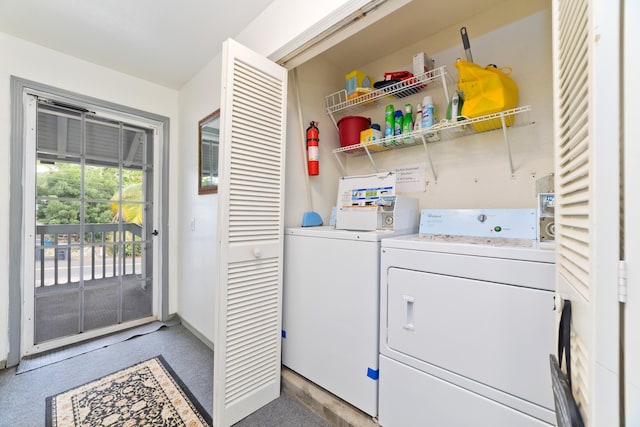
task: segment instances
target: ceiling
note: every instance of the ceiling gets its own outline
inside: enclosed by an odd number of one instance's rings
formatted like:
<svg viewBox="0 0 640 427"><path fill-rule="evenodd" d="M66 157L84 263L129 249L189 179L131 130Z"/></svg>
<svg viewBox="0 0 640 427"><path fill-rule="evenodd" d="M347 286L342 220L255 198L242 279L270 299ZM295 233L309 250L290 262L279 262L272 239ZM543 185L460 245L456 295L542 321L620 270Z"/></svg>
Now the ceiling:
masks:
<svg viewBox="0 0 640 427"><path fill-rule="evenodd" d="M339 67L343 67L346 71L370 63L391 52L449 29L453 26L458 25L453 32L441 36L447 38L447 42L462 46L458 28L463 25L466 20L485 12L506 1L504 0L459 0L433 1L417 0L409 3L352 36L348 39L348 43L338 43L322 54L324 59ZM472 28L471 37L480 35L477 28ZM354 46L360 47L354 50Z"/></svg>
<svg viewBox="0 0 640 427"><path fill-rule="evenodd" d="M165 0L0 0L0 31L57 51L170 88L179 89L212 59L221 50L222 42L229 37L235 37L274 0L229 1L215 0L191 0L187 1Z"/></svg>

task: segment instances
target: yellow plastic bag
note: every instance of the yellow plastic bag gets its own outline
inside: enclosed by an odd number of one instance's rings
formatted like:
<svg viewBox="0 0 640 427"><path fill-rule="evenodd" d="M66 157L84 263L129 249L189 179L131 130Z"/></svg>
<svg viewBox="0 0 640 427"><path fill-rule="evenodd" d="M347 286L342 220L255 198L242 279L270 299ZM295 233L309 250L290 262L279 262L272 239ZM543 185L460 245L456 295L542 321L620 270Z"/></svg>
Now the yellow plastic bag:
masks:
<svg viewBox="0 0 640 427"><path fill-rule="evenodd" d="M507 68L500 69L490 66L483 68L474 63L458 59L454 64L459 71L459 80L457 85L460 91L464 93L464 102L461 113L464 116L472 118L494 113L514 108L518 105L518 88L516 84L509 76L511 69ZM480 132L502 127L499 118L485 122L481 122L472 124L475 131ZM505 117L506 126L511 126L513 122L513 115Z"/></svg>

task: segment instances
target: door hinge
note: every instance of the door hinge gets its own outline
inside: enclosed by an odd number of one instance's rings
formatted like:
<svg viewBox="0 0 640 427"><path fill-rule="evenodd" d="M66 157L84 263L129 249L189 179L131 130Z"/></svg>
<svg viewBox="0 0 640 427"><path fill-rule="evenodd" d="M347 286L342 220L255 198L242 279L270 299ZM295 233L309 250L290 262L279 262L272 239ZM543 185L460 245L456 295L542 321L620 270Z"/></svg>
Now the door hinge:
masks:
<svg viewBox="0 0 640 427"><path fill-rule="evenodd" d="M623 260L619 260L618 287L618 298L620 303L626 303L627 299L627 263Z"/></svg>

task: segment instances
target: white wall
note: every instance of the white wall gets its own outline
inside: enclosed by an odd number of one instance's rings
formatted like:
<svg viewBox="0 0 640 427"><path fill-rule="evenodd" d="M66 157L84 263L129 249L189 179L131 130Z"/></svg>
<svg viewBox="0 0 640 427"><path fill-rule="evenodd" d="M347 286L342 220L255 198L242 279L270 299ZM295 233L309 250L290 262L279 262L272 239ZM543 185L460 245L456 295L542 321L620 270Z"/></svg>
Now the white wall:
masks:
<svg viewBox="0 0 640 427"><path fill-rule="evenodd" d="M178 130L179 126L178 111L178 92L92 64L22 40L0 33L0 116L0 135L3 142L0 147L0 235L6 236L0 244L0 361L5 361L8 353L8 312L9 244L8 240L9 228L10 146L10 76L12 75L88 96L169 117L170 121L170 183L168 191L169 197L169 242L175 242L178 212L177 199L177 177L180 172L178 167L179 149ZM169 272L170 294L169 308L171 314L177 311L177 273L175 253L175 246L170 243Z"/></svg>
<svg viewBox="0 0 640 427"><path fill-rule="evenodd" d="M288 98L287 127L286 177L285 196L285 227L300 227L304 212L313 211L320 215L325 225L329 223L331 208L336 202L337 182L342 173L331 150L339 145L338 134L332 121L324 112L325 95L335 91L335 87L344 83L344 77L336 67L321 58L300 65L297 70L300 92L302 119L302 133L299 119L299 115L292 77L293 73L290 73ZM311 206L308 206L304 167L303 162L307 161L306 150L306 129L311 121L318 121L319 137L319 175L308 177L311 195Z"/></svg>
<svg viewBox="0 0 640 427"><path fill-rule="evenodd" d="M213 60L181 89L179 97L180 123L180 140L187 142L182 145L178 168L180 172L178 202L180 209L178 248L178 272L179 294L178 312L183 319L212 343L214 338L214 309L215 305L217 212L218 194L198 195L198 121L220 108L221 55L217 55Z"/></svg>

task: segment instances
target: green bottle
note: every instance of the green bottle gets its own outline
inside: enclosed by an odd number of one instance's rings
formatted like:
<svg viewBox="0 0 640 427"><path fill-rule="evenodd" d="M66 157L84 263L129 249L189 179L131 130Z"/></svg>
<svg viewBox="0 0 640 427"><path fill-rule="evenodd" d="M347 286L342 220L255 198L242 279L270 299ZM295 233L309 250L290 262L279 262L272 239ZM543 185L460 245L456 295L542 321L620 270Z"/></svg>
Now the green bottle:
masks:
<svg viewBox="0 0 640 427"><path fill-rule="evenodd" d="M414 123L413 117L412 106L411 104L405 104L405 112L404 116L402 133L404 137L404 139L408 141L412 139L412 138L409 134L412 132Z"/></svg>
<svg viewBox="0 0 640 427"><path fill-rule="evenodd" d="M394 136L394 124L395 126L394 118L394 108L393 104L386 105L385 114L385 124L384 137L386 138Z"/></svg>

